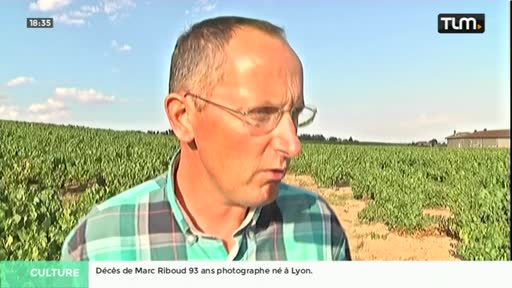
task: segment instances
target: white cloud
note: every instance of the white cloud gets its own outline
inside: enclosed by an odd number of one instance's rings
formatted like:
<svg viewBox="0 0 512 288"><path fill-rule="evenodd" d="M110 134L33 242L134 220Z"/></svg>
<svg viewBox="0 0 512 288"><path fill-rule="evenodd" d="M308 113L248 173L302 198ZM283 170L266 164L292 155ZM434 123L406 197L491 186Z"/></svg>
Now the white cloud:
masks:
<svg viewBox="0 0 512 288"><path fill-rule="evenodd" d="M54 111L68 110L67 109L63 102L53 99L54 98L49 98L46 103L35 103L30 106L28 110L33 113L46 113Z"/></svg>
<svg viewBox="0 0 512 288"><path fill-rule="evenodd" d="M135 7L136 4L130 0L109 0L105 1L99 5L82 5L79 10L66 11L62 13L52 16L56 22L69 25L76 25L78 26L83 25L87 22L87 18L89 18L95 15L100 13L104 13L112 22L119 18L128 15L120 12L129 7Z"/></svg>
<svg viewBox="0 0 512 288"><path fill-rule="evenodd" d="M30 3L30 9L33 10L46 12L60 9L70 4L72 0L38 0L35 2Z"/></svg>
<svg viewBox="0 0 512 288"><path fill-rule="evenodd" d="M115 101L115 97L106 95L93 89L82 90L75 88L66 88L60 87L55 89L55 97L59 99L66 100L73 100L77 101L81 103L110 103Z"/></svg>
<svg viewBox="0 0 512 288"><path fill-rule="evenodd" d="M85 20L83 18L77 17L72 16L65 13L63 14L57 15L53 16L53 17L55 21L63 24L74 25L81 25L85 24Z"/></svg>
<svg viewBox="0 0 512 288"><path fill-rule="evenodd" d="M100 12L100 6L80 6L80 10L70 11L57 15L53 16L54 20L61 23L71 25L82 25L86 23L86 19Z"/></svg>
<svg viewBox="0 0 512 288"><path fill-rule="evenodd" d="M82 11L80 10L78 11L71 11L69 14L69 16L76 18L83 18L81 19L92 16L93 12Z"/></svg>
<svg viewBox="0 0 512 288"><path fill-rule="evenodd" d="M130 0L104 0L103 3L103 9L105 13L110 15L113 14L117 13L119 11L129 7L136 7L136 5L134 1Z"/></svg>
<svg viewBox="0 0 512 288"><path fill-rule="evenodd" d="M22 76L18 77L17 77L8 81L6 85L9 87L13 87L22 85L27 84L33 83L34 81L34 79L30 77Z"/></svg>
<svg viewBox="0 0 512 288"><path fill-rule="evenodd" d="M101 10L99 6L91 6L85 5L80 7L81 11L93 13L97 13Z"/></svg>
<svg viewBox="0 0 512 288"><path fill-rule="evenodd" d="M71 113L70 112L63 102L52 98L50 98L44 103L35 103L31 105L28 109L29 113L30 113L29 117L30 119L44 122L55 121L70 117Z"/></svg>
<svg viewBox="0 0 512 288"><path fill-rule="evenodd" d="M57 122L57 121L70 118L71 114L69 111L65 110L62 110L58 111L51 111L47 113L46 113L31 115L31 118L38 121L45 122Z"/></svg>
<svg viewBox="0 0 512 288"><path fill-rule="evenodd" d="M134 1L130 0L103 0L103 12L107 15L109 19L113 22L122 17L125 17L129 15L125 13L120 13L124 10L128 8L132 8L136 7L136 5Z"/></svg>
<svg viewBox="0 0 512 288"><path fill-rule="evenodd" d="M211 11L215 9L217 4L215 3L211 3L204 5L202 8L203 11L207 11L207 12Z"/></svg>
<svg viewBox="0 0 512 288"><path fill-rule="evenodd" d="M55 89L54 94L44 102L31 104L25 111L24 117L31 121L48 122L58 123L63 120L67 121L71 119L71 112L67 105L69 103L75 102L84 104L110 103L118 100L112 96L104 95L104 94L93 89L79 89L71 87L59 87ZM3 118L11 117L16 117L20 118L20 110L18 107L8 106L0 106L2 107L0 115Z"/></svg>
<svg viewBox="0 0 512 288"><path fill-rule="evenodd" d="M119 19L120 19L124 17L128 17L130 15L127 13L117 13L113 14L109 16L108 17L111 22L115 22Z"/></svg>
<svg viewBox="0 0 512 288"><path fill-rule="evenodd" d="M121 52L126 52L132 50L132 47L130 45L124 44L120 44L115 40L113 40L112 43L112 47L118 51Z"/></svg>
<svg viewBox="0 0 512 288"><path fill-rule="evenodd" d="M9 120L13 120L17 119L20 113L20 109L18 106L0 105L0 119Z"/></svg>
<svg viewBox="0 0 512 288"><path fill-rule="evenodd" d="M190 9L185 10L185 14L187 15L192 14L196 14L202 12L210 12L214 10L217 6L217 1L207 0L197 0L194 6Z"/></svg>

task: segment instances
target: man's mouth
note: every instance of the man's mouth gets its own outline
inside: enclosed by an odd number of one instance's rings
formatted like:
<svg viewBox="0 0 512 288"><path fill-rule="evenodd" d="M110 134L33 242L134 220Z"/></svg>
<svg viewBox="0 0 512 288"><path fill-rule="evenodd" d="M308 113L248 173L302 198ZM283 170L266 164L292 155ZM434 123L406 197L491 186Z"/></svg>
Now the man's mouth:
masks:
<svg viewBox="0 0 512 288"><path fill-rule="evenodd" d="M284 177L286 173L286 170L284 169L268 169L263 171L266 177L270 178L271 181L281 181Z"/></svg>

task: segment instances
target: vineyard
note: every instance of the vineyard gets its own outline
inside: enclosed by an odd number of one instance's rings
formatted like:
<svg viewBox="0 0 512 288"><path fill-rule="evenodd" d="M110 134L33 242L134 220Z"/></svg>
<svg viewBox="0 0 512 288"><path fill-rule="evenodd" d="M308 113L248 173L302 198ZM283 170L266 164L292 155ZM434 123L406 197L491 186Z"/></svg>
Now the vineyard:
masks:
<svg viewBox="0 0 512 288"><path fill-rule="evenodd" d="M459 243L456 249L458 257L467 260L509 260L510 246L509 237L510 206L509 181L509 151L505 149L463 149L390 146L367 146L303 143L303 154L292 161L291 173L311 175L319 185L327 187L351 185L355 198L367 200L369 204L359 215L360 221L385 223L390 229L405 234L426 230L434 224ZM0 121L0 260L58 260L62 243L66 235L83 215L95 204L164 172L168 167L171 157L179 145L173 137L135 132L120 132L79 127ZM427 215L422 211L430 208L447 208L452 216L446 219Z"/></svg>

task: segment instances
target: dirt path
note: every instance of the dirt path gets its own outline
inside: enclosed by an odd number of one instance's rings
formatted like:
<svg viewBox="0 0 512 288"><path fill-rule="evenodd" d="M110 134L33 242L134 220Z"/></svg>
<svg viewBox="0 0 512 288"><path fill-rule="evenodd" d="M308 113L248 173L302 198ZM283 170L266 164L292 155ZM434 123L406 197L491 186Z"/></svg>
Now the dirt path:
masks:
<svg viewBox="0 0 512 288"><path fill-rule="evenodd" d="M384 224L372 224L370 225L359 223L357 215L366 205L365 201L355 200L352 195L351 187L333 189L319 188L311 177L307 176L287 175L283 181L292 185L296 185L323 195L332 206L341 222L348 236L352 254L354 260L449 260L453 261L458 259L453 256L455 241L445 235L440 234L425 236L402 236L389 231ZM443 216L450 215L445 211L425 211L427 212Z"/></svg>

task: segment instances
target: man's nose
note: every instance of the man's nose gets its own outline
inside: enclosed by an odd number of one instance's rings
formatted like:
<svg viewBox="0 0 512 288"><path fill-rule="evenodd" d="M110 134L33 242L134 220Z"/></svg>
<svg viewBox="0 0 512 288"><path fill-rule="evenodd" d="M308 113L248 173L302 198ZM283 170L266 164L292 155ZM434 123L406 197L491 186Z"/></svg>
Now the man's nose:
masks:
<svg viewBox="0 0 512 288"><path fill-rule="evenodd" d="M286 157L291 158L296 157L301 151L301 146L300 141L297 134L297 128L290 114L289 113L285 113L280 120L274 132L276 136L275 141L277 150L283 153Z"/></svg>

